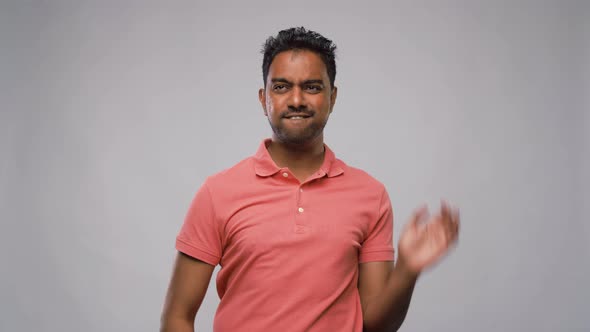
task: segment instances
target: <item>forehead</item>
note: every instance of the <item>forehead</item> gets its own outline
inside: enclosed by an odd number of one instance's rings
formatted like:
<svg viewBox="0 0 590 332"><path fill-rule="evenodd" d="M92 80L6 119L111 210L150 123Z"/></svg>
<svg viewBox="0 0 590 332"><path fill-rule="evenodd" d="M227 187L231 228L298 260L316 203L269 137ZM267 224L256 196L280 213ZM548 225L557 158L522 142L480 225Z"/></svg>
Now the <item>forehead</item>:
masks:
<svg viewBox="0 0 590 332"><path fill-rule="evenodd" d="M327 68L319 55L314 52L306 50L289 50L277 54L270 65L268 79L277 78L284 78L292 81L314 79L328 80Z"/></svg>

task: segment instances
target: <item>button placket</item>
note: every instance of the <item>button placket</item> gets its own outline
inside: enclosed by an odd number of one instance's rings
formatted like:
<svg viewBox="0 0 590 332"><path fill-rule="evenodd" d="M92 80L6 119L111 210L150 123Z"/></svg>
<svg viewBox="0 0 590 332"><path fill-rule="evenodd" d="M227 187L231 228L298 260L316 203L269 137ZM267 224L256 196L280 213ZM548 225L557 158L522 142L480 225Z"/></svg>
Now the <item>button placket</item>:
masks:
<svg viewBox="0 0 590 332"><path fill-rule="evenodd" d="M309 225L308 220L308 213L306 204L306 200L304 196L303 184L300 184L296 191L296 205L294 208L295 219L294 232L298 234L303 234L308 232Z"/></svg>

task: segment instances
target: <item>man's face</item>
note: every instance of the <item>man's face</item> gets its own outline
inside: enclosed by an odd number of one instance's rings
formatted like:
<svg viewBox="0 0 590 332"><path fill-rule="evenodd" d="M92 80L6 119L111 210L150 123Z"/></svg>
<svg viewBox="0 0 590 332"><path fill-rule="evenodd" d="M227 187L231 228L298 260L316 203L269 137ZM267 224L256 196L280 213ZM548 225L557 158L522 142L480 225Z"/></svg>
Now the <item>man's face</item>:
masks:
<svg viewBox="0 0 590 332"><path fill-rule="evenodd" d="M336 97L337 89L331 87L326 68L319 55L311 51L303 50L291 50L277 54L270 65L265 89L259 90L259 98L272 129L275 137L281 142L293 145L300 145L312 142L318 138L323 138L323 130L332 111Z"/></svg>

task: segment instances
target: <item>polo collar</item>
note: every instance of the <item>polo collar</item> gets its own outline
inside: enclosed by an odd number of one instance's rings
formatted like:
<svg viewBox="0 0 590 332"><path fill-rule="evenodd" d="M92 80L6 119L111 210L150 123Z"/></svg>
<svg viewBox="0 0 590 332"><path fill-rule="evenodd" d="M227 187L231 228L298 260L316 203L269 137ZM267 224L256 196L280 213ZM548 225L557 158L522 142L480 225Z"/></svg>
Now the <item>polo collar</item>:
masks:
<svg viewBox="0 0 590 332"><path fill-rule="evenodd" d="M270 144L271 140L272 139L268 138L262 141L254 157L254 165L255 171L258 176L266 177L271 176L280 171L280 169L271 157L266 147ZM322 176L326 175L329 177L334 177L340 175L344 172L344 163L336 158L334 153L325 143L324 145L325 151L323 164L320 169Z"/></svg>

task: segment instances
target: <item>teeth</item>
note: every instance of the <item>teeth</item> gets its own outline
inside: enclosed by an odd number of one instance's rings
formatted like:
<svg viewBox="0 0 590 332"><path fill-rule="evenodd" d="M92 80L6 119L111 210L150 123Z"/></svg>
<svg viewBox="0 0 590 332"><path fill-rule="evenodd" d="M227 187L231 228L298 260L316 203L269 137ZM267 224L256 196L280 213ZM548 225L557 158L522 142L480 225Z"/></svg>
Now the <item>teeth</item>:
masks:
<svg viewBox="0 0 590 332"><path fill-rule="evenodd" d="M295 117L291 117L291 119L301 119L304 117L298 116L293 116Z"/></svg>

